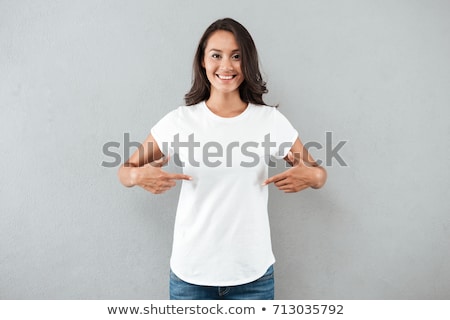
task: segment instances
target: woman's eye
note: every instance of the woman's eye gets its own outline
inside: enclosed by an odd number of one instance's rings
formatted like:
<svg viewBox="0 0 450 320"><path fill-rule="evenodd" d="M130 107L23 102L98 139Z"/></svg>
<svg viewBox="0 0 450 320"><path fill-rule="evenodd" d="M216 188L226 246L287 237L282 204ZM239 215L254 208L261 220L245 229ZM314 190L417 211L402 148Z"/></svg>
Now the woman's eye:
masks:
<svg viewBox="0 0 450 320"><path fill-rule="evenodd" d="M240 60L240 55L238 54L236 54L231 57L235 60Z"/></svg>
<svg viewBox="0 0 450 320"><path fill-rule="evenodd" d="M221 58L220 57L220 55L218 54L212 54L212 58L215 59Z"/></svg>

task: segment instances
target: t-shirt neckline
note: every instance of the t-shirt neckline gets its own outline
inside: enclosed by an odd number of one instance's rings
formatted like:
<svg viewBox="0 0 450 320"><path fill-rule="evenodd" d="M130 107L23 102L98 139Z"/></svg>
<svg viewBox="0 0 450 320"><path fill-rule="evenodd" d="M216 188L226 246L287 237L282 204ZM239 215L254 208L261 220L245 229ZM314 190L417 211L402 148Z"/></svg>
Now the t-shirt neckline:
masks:
<svg viewBox="0 0 450 320"><path fill-rule="evenodd" d="M203 109L204 109L209 116L216 120L224 122L231 122L239 120L246 116L251 108L252 103L248 103L246 109L239 114L235 116L231 117L223 117L216 114L210 110L206 104L206 101L203 101L202 104Z"/></svg>

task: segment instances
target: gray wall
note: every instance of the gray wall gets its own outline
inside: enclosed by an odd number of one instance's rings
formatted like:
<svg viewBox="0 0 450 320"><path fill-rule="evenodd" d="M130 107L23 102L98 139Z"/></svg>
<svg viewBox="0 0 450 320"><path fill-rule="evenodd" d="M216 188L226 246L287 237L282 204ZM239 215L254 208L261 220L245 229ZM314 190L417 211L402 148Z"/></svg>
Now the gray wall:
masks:
<svg viewBox="0 0 450 320"><path fill-rule="evenodd" d="M230 15L244 24L255 38L270 91L266 102L278 105L299 131L304 142L319 142L324 149L310 149L315 158L326 161L326 132L332 132L331 148L346 140L339 153L348 166L340 165L335 157L327 166L329 181L323 189L287 195L271 188L270 209L276 264L276 295L278 299L450 299L450 175L447 167L450 159L450 26L448 1L311 1L80 1L0 1L0 145L1 149L0 190L0 299L165 299L168 295L168 273L174 217L179 188L157 197L137 188L127 189L120 185L114 168L105 168L101 163L114 160L102 152L105 142L120 142L120 148L110 148L124 156L124 134L128 133L132 141L143 141L155 121L180 104L190 85L192 59L197 42L205 28L216 19Z"/></svg>

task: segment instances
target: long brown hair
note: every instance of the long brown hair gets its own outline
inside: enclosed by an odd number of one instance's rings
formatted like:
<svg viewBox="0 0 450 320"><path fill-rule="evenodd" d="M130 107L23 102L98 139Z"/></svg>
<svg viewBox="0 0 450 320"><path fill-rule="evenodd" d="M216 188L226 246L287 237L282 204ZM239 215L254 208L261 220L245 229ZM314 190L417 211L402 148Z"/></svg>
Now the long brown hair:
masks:
<svg viewBox="0 0 450 320"><path fill-rule="evenodd" d="M241 56L241 67L244 77L244 82L239 86L240 98L245 102L260 105L265 105L262 95L268 92L266 87L266 83L262 78L259 68L259 61L256 46L250 34L245 27L238 22L230 18L224 18L216 21L207 28L200 40L198 46L195 56L193 66L193 75L192 86L190 90L185 96L186 106L194 105L208 99L210 95L210 83L207 77L205 69L202 65L204 57L204 52L209 38L215 31L222 30L231 32L235 37L239 47Z"/></svg>

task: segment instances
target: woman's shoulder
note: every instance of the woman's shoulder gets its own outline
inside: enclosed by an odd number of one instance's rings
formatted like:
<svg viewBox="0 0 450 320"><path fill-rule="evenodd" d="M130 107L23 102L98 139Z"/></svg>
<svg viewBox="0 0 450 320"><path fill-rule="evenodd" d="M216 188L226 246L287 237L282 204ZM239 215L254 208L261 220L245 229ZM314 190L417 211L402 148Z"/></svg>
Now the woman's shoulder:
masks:
<svg viewBox="0 0 450 320"><path fill-rule="evenodd" d="M196 117L201 109L201 102L200 104L188 106L186 105L181 105L170 110L167 113L167 114L163 117L169 121L183 121L187 119L189 119L193 117Z"/></svg>
<svg viewBox="0 0 450 320"><path fill-rule="evenodd" d="M201 109L201 103L194 105L180 105L177 107L172 108L172 109L167 112L167 115L174 116L180 116L191 113L196 112Z"/></svg>
<svg viewBox="0 0 450 320"><path fill-rule="evenodd" d="M256 113L267 115L272 115L277 112L277 108L272 106L266 105L249 104L249 107L252 108L253 112Z"/></svg>
<svg viewBox="0 0 450 320"><path fill-rule="evenodd" d="M202 104L204 103L197 103L199 104L191 105L182 105L178 107L174 110L173 111L178 117L182 117L191 116L200 112L202 108Z"/></svg>

